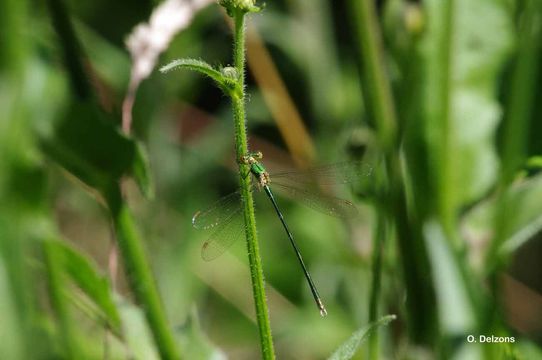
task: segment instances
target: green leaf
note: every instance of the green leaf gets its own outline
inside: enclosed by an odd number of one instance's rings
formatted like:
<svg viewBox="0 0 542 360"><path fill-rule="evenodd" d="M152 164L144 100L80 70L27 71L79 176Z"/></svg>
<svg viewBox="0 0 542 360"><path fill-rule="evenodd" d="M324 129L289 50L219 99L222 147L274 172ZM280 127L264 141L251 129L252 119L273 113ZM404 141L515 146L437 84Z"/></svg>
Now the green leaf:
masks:
<svg viewBox="0 0 542 360"><path fill-rule="evenodd" d="M237 88L237 74L232 74L231 69L235 70L235 69L228 67L223 68L222 71L214 68L209 64L201 60L193 59L177 59L160 68L160 72L166 73L175 69L186 69L198 72L214 80L218 87L223 90L227 94L229 94Z"/></svg>
<svg viewBox="0 0 542 360"><path fill-rule="evenodd" d="M71 105L66 114L56 126L53 136L47 136L42 139L42 145L46 153L53 159L87 185L101 191L106 191L115 184L125 175L133 175L141 190L147 197L152 197L153 192L148 164L143 147L133 139L119 132L111 118L100 110L91 102L76 102Z"/></svg>
<svg viewBox="0 0 542 360"><path fill-rule="evenodd" d="M445 2L432 0L427 2L427 31L422 43L421 54L424 60L419 70L422 75L423 91L420 113L423 118L424 133L431 170L439 200L438 208L449 217L465 204L478 199L494 184L497 173L497 158L494 146L494 136L502 111L497 99L497 79L511 53L513 22L505 1L484 0L476 1L464 0ZM499 36L495 36L495 29L499 29ZM446 222L454 221L447 217Z"/></svg>
<svg viewBox="0 0 542 360"><path fill-rule="evenodd" d="M103 313L104 318L116 333L120 333L121 324L120 323L120 317L114 302L110 284L108 278L100 274L92 263L84 256L64 242L58 241L50 241L48 245L48 249L55 252L57 258L62 261L62 267L65 273L94 303Z"/></svg>
<svg viewBox="0 0 542 360"><path fill-rule="evenodd" d="M374 331L380 326L383 326L388 324L392 321L396 319L396 315L386 315L376 321L361 328L357 331L353 333L351 337L344 343L330 356L329 360L347 360L352 358L356 353L361 343L365 341L371 334Z"/></svg>
<svg viewBox="0 0 542 360"><path fill-rule="evenodd" d="M517 3L517 47L515 57L509 70L508 76L503 79L504 96L506 103L506 112L500 134L501 170L502 176L505 183L510 183L529 154L529 140L539 143L537 135L540 128L534 124L540 123L537 109L539 101L538 94L540 94L540 61L542 53L540 46L542 39L542 28L539 23L542 15L542 2L535 0L525 0ZM540 149L540 147L533 144L535 148ZM530 132L536 135L530 136Z"/></svg>

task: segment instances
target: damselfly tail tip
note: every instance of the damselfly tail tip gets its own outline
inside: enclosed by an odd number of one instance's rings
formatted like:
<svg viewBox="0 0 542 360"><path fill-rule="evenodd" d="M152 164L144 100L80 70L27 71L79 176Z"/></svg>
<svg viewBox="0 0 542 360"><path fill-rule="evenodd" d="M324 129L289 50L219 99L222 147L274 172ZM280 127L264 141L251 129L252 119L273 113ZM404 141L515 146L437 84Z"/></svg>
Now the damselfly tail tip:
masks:
<svg viewBox="0 0 542 360"><path fill-rule="evenodd" d="M327 311L324 306L322 302L318 299L317 304L320 311L320 315L323 317L327 316Z"/></svg>
<svg viewBox="0 0 542 360"><path fill-rule="evenodd" d="M327 315L327 311L323 306L320 310L320 314L322 317L326 317Z"/></svg>

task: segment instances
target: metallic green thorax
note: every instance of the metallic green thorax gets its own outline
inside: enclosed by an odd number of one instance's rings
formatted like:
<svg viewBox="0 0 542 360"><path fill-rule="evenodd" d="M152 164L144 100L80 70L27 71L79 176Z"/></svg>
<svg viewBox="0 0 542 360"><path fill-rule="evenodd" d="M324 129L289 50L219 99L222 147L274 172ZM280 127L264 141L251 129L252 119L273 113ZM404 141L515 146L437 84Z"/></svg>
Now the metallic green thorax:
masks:
<svg viewBox="0 0 542 360"><path fill-rule="evenodd" d="M254 162L256 163L251 164L251 171L255 176L259 178L262 174L266 173L266 170L263 165L259 162Z"/></svg>
<svg viewBox="0 0 542 360"><path fill-rule="evenodd" d="M250 171L258 180L259 184L263 187L267 186L270 182L270 178L268 173L262 163L257 161L263 157L262 152L256 152L254 153L250 153L246 156L242 158L242 162L250 166Z"/></svg>

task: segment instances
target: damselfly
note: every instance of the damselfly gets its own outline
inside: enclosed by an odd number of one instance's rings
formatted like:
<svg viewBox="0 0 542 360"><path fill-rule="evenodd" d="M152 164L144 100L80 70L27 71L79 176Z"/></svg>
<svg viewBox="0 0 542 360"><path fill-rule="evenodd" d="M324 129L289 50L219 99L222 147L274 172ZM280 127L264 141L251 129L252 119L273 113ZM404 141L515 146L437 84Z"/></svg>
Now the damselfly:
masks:
<svg viewBox="0 0 542 360"><path fill-rule="evenodd" d="M257 180L256 185L265 191L274 208L295 252L316 303L322 316L326 316L327 312L319 295L316 287L304 262L300 251L278 205L271 187L275 188L286 195L316 210L328 215L340 218L351 218L357 216L358 212L353 203L347 200L325 194L320 191L319 185L347 184L372 173L372 167L365 163L357 162L343 163L325 166L297 172L286 172L270 175L260 161L262 153L253 153L243 159L250 167L250 172ZM241 196L239 190L220 199L207 210L199 211L193 216L192 222L194 227L198 229L208 229L215 228L214 233L207 239L203 245L201 254L203 259L209 261L214 259L222 254L237 240L242 237L244 227L241 206Z"/></svg>

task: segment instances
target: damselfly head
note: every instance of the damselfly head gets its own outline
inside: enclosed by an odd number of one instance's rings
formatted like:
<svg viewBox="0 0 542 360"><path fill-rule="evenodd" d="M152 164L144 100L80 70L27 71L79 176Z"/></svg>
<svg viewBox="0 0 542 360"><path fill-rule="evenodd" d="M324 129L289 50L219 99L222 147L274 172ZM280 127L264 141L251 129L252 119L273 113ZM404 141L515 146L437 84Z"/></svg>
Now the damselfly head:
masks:
<svg viewBox="0 0 542 360"><path fill-rule="evenodd" d="M258 160L261 160L263 157L263 155L261 151L256 151L258 152L249 152L248 155L244 156L243 158L243 162L250 165L258 163Z"/></svg>

